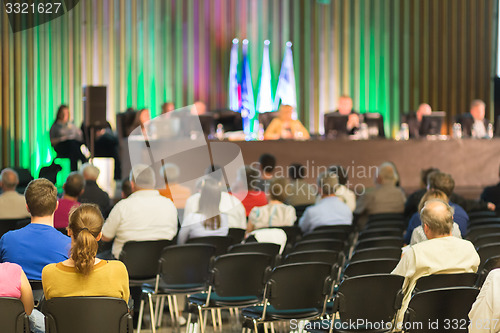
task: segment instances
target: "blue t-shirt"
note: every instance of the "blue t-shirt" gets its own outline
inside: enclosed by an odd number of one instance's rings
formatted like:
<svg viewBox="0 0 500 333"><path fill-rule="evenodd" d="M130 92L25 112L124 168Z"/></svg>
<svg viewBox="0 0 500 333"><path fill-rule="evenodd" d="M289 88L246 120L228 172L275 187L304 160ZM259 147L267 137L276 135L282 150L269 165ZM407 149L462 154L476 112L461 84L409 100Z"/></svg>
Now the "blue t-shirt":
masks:
<svg viewBox="0 0 500 333"><path fill-rule="evenodd" d="M3 235L0 241L0 262L9 262L19 264L30 280L41 280L41 274L44 267L48 264L61 262L68 259L69 252L71 245L71 239L50 226L42 224L31 223L25 227L17 230L10 231Z"/></svg>
<svg viewBox="0 0 500 333"><path fill-rule="evenodd" d="M352 224L353 215L351 210L345 203L335 196L331 196L323 198L316 204L307 208L299 221L298 227L299 226L303 234L311 233L316 227L327 225L335 225Z"/></svg>
<svg viewBox="0 0 500 333"><path fill-rule="evenodd" d="M462 207L455 203L449 202L449 205L454 208L454 213L453 218L454 222L458 224L462 237L466 236L469 219L468 215ZM408 244L410 243L413 230L419 226L421 226L421 221L419 212L415 212L412 216L409 222L404 239L405 243Z"/></svg>

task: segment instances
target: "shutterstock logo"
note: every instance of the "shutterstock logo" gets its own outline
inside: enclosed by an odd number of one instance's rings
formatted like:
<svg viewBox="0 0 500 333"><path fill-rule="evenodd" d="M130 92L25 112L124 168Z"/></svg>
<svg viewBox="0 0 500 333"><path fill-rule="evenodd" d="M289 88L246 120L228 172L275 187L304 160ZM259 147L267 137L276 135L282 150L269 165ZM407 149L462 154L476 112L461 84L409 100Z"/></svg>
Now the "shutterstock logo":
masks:
<svg viewBox="0 0 500 333"><path fill-rule="evenodd" d="M207 122L205 118L201 119L195 111L194 106L188 106L156 117L144 123L132 131L128 139L128 145L133 175L135 179L144 166L148 166L155 172L155 189L167 189L167 184L174 202L183 196L181 192L184 188L199 189L205 178L210 177L219 181L222 191L230 191L236 187L238 178L238 170L244 167L244 163L240 148L235 144L227 142L207 142L202 127L210 127L214 125ZM238 181L238 193L245 197L247 192L247 185Z"/></svg>

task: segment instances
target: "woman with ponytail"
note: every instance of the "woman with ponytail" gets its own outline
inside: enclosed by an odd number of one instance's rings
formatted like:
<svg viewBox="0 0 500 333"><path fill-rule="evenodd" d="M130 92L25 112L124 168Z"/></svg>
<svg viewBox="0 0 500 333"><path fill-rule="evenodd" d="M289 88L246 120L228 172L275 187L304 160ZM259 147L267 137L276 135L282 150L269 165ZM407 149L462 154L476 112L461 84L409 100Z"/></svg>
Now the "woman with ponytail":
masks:
<svg viewBox="0 0 500 333"><path fill-rule="evenodd" d="M102 236L101 230L104 220L98 206L91 204L84 204L72 210L69 216L68 234L71 238L71 248L68 260L55 264L46 265L42 273L42 280L45 298L80 296L104 296L121 298L128 302L129 298L129 283L127 270L123 263L115 260L111 261L97 259L98 242Z"/></svg>

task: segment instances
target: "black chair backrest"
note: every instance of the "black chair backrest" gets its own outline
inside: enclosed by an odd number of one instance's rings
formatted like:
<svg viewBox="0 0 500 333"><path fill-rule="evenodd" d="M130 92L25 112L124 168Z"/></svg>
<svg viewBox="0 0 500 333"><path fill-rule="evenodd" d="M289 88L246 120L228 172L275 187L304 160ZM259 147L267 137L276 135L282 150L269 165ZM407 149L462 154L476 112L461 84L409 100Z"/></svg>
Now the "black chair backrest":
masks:
<svg viewBox="0 0 500 333"><path fill-rule="evenodd" d="M28 317L25 312L23 304L20 299L7 297L0 297L0 324L2 332L23 333L29 333L30 331Z"/></svg>
<svg viewBox="0 0 500 333"><path fill-rule="evenodd" d="M125 265L129 274L129 278L132 280L142 280L155 278L157 274L158 262L163 249L171 244L172 242L168 240L158 240L154 241L130 241L125 243L119 258Z"/></svg>
<svg viewBox="0 0 500 333"><path fill-rule="evenodd" d="M328 239L313 240L307 241L309 240L297 242L291 252L307 251L314 250L330 250L339 252L344 250L345 244L343 241L332 239L334 240Z"/></svg>
<svg viewBox="0 0 500 333"><path fill-rule="evenodd" d="M474 287L478 279L478 274L474 273L456 273L454 274L435 274L419 278L414 289L414 293L432 289L436 289L452 287L459 287L463 286L468 287Z"/></svg>
<svg viewBox="0 0 500 333"><path fill-rule="evenodd" d="M379 214L373 214L368 217L368 223L376 221L404 221L405 219L404 215L400 213L381 213Z"/></svg>
<svg viewBox="0 0 500 333"><path fill-rule="evenodd" d="M310 251L306 251L294 252L286 256L284 260L284 264L304 263L309 262L323 262L332 265L336 263L342 264L344 257L343 253L341 252L326 250L314 250Z"/></svg>
<svg viewBox="0 0 500 333"><path fill-rule="evenodd" d="M370 260L362 260L349 263L346 267L344 271L344 277L351 277L364 275L379 274L387 274L392 272L399 262L399 259L372 259Z"/></svg>
<svg viewBox="0 0 500 333"><path fill-rule="evenodd" d="M359 234L358 240L360 240L379 237L401 237L402 235L402 230L399 228L375 228L373 229L367 229L363 231Z"/></svg>
<svg viewBox="0 0 500 333"><path fill-rule="evenodd" d="M215 256L216 250L215 246L207 244L185 244L183 245L175 245L165 248L162 252L159 260L160 264L159 272L162 280L168 285L196 284L205 285L208 281L212 258Z"/></svg>
<svg viewBox="0 0 500 333"><path fill-rule="evenodd" d="M468 213L469 219L472 223L473 220L491 217L498 217L498 215L493 211L485 210L487 211L478 211L470 212Z"/></svg>
<svg viewBox="0 0 500 333"><path fill-rule="evenodd" d="M251 243L239 244L234 245L229 248L228 253L259 253L266 254L274 258L275 256L279 254L280 249L280 245L273 243L265 243L249 242Z"/></svg>
<svg viewBox="0 0 500 333"><path fill-rule="evenodd" d="M489 224L487 225L480 225L471 227L467 232L466 239L467 239L473 242L479 236L496 233L500 233L500 224Z"/></svg>
<svg viewBox="0 0 500 333"><path fill-rule="evenodd" d="M497 268L500 268L500 255L492 257L486 260L486 262L479 268L478 272L479 276L476 286L481 287L490 271Z"/></svg>
<svg viewBox="0 0 500 333"><path fill-rule="evenodd" d="M396 228L401 230L402 232L405 228L405 223L401 221L395 221L397 220L392 221L390 220L388 221L376 221L367 223L365 230L377 229L384 228Z"/></svg>
<svg viewBox="0 0 500 333"><path fill-rule="evenodd" d="M314 232L319 231L343 231L347 233L351 233L355 230L354 229L353 225L344 224L342 225L325 225L317 227L314 230Z"/></svg>
<svg viewBox="0 0 500 333"><path fill-rule="evenodd" d="M201 237L193 238L188 239L187 243L190 244L207 244L215 246L216 250L216 251L215 255L218 256L224 254L226 254L228 249L233 243L233 239L228 236L209 236L205 237Z"/></svg>
<svg viewBox="0 0 500 333"><path fill-rule="evenodd" d="M490 244L499 243L500 243L500 233L492 233L494 234L489 234L483 235L476 237L474 241L474 245L476 248L479 247Z"/></svg>
<svg viewBox="0 0 500 333"><path fill-rule="evenodd" d="M42 306L42 311L45 315L46 327L50 333L64 333L68 332L77 333L109 333L113 332L126 333L133 333L133 329L132 318L129 313L127 303L122 299L107 297L62 297L46 300Z"/></svg>
<svg viewBox="0 0 500 333"><path fill-rule="evenodd" d="M214 264L212 271L212 284L217 295L223 297L232 297L253 296L262 297L265 285L270 274L272 261L273 257L262 253L233 253L222 255L216 258Z"/></svg>
<svg viewBox="0 0 500 333"><path fill-rule="evenodd" d="M26 218L24 219L0 219L0 237L2 236L9 231L18 229L23 227L30 223L30 218Z"/></svg>
<svg viewBox="0 0 500 333"><path fill-rule="evenodd" d="M349 233L347 233L341 230L320 230L318 231L314 231L302 237L302 241L308 240L329 239L337 239L342 241L346 241L349 237Z"/></svg>
<svg viewBox="0 0 500 333"><path fill-rule="evenodd" d="M233 242L233 244L237 244L243 241L245 234L246 230L238 228L229 228L228 235L232 240Z"/></svg>
<svg viewBox="0 0 500 333"><path fill-rule="evenodd" d="M477 218L473 220L470 220L469 224L469 228L482 225L486 226L491 225L500 224L500 217L484 217L482 218Z"/></svg>
<svg viewBox="0 0 500 333"><path fill-rule="evenodd" d="M375 323L376 322L391 322L401 305L403 297L402 287L404 281L404 277L398 275L386 274L375 274L369 275L346 278L340 285L334 301L334 312L339 311L341 322L357 321L360 317L367 322Z"/></svg>
<svg viewBox="0 0 500 333"><path fill-rule="evenodd" d="M354 251L349 261L352 262L363 260L380 259L386 259L384 258L393 259L400 259L401 257L402 251L400 247L380 247L376 248L371 248Z"/></svg>
<svg viewBox="0 0 500 333"><path fill-rule="evenodd" d="M315 308L321 311L326 300L326 296L330 293L332 281L330 276L332 267L328 264L324 263L301 263L299 264L292 264L279 266L274 269L268 282L267 289L268 300L273 307L278 310L287 310L311 308Z"/></svg>
<svg viewBox="0 0 500 333"><path fill-rule="evenodd" d="M405 315L405 326L413 328L408 332L438 332L442 333L453 332L468 332L468 314L479 292L478 289L470 287L455 287L451 288L434 289L417 293L411 299ZM431 326L427 324L437 322L437 326ZM456 325L449 325L446 323L456 323Z"/></svg>
<svg viewBox="0 0 500 333"><path fill-rule="evenodd" d="M492 244L485 245L477 248L477 251L480 257L481 262L480 267L482 267L487 260L492 257L498 256L500 253L500 243L494 243Z"/></svg>
<svg viewBox="0 0 500 333"><path fill-rule="evenodd" d="M358 242L355 247L356 250L381 247L402 247L404 242L402 238L403 237L374 237L376 238L372 238L364 239Z"/></svg>

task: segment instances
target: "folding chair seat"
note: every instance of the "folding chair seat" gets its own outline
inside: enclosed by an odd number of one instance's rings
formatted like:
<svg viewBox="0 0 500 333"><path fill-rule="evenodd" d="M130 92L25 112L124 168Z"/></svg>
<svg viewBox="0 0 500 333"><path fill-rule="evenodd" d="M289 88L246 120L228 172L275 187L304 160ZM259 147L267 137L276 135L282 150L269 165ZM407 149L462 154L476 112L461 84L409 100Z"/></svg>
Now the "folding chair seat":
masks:
<svg viewBox="0 0 500 333"><path fill-rule="evenodd" d="M201 333L205 332L205 322L203 313L211 309L213 326L216 331L215 309L217 313L219 326L222 330L221 309L230 309L246 307L261 303L263 294L267 279L271 271L271 266L273 257L263 253L233 253L216 257L210 276L210 285L207 293L199 293L189 296L188 300L190 304L196 307ZM188 319L188 328L191 321L191 314Z"/></svg>
<svg viewBox="0 0 500 333"><path fill-rule="evenodd" d="M155 332L155 319L160 325L163 312L165 297L168 298L169 309L173 325L178 326L178 309L176 299L174 295L186 295L203 291L207 289L208 280L211 263L216 252L215 246L207 244L186 244L169 246L163 250L157 263L157 273L154 285L148 284L144 284L142 288L142 295L140 305L138 332L140 332L143 312L146 298L148 299L151 316L151 320L153 332ZM157 297L156 310L153 312L153 297Z"/></svg>
<svg viewBox="0 0 500 333"><path fill-rule="evenodd" d="M273 326L274 322L287 321L293 319L300 320L320 318L324 314L327 300L331 291L333 281L331 277L332 272L332 268L329 264L323 263L303 263L278 266L273 270L267 283L263 306L255 306L243 309L242 314L246 320L244 327L253 326L255 332L258 333L258 325L270 322Z"/></svg>

